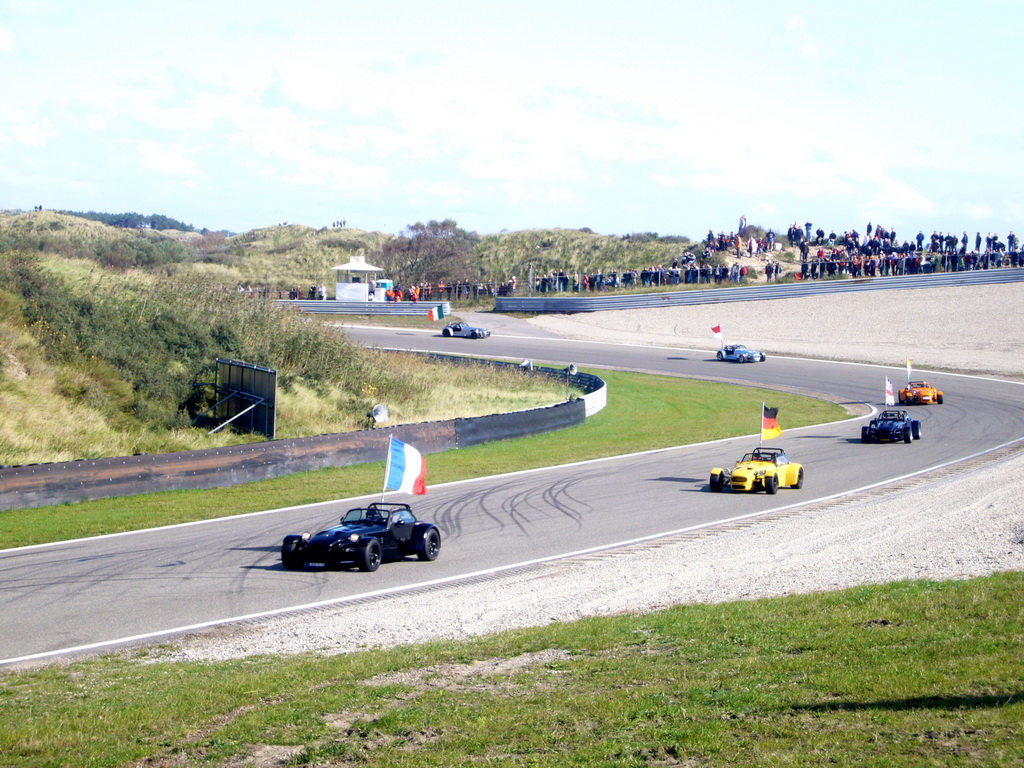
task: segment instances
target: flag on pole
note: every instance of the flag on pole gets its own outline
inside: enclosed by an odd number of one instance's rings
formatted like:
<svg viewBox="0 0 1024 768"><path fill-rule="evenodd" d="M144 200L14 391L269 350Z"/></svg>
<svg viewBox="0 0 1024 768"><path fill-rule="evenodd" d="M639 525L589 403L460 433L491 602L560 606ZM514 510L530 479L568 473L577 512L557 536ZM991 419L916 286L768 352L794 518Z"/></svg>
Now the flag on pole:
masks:
<svg viewBox="0 0 1024 768"><path fill-rule="evenodd" d="M911 359L907 359L906 363L907 373L907 381L910 382L912 375Z"/></svg>
<svg viewBox="0 0 1024 768"><path fill-rule="evenodd" d="M428 309L428 318L432 321L436 321L446 316L442 305L439 304L435 306Z"/></svg>
<svg viewBox="0 0 1024 768"><path fill-rule="evenodd" d="M762 403L762 415L761 440L768 440L780 436L782 431L778 424L777 420L778 408L769 408Z"/></svg>
<svg viewBox="0 0 1024 768"><path fill-rule="evenodd" d="M716 339L721 343L723 340L723 336L720 325L712 326L712 331Z"/></svg>
<svg viewBox="0 0 1024 768"><path fill-rule="evenodd" d="M390 436L388 456L385 473L384 491L395 490L420 495L426 494L425 478L426 470L425 460L415 448Z"/></svg>
<svg viewBox="0 0 1024 768"><path fill-rule="evenodd" d="M895 405L895 399L893 386L890 380L886 376L885 383L885 405L888 406Z"/></svg>

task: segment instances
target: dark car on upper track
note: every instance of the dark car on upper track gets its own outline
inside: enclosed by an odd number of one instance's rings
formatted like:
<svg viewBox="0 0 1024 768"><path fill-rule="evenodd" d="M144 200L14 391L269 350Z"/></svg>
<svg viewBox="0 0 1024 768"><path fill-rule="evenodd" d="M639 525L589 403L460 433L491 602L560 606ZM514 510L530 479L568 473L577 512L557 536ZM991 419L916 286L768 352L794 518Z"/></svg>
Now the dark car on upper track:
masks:
<svg viewBox="0 0 1024 768"><path fill-rule="evenodd" d="M408 504L375 502L363 507L351 509L341 518L340 524L312 535L308 532L286 536L281 549L282 565L289 570L308 568L324 569L355 566L364 571L376 571L383 560L397 560L413 555L424 561L433 561L438 557L441 544L440 532L435 524L416 520Z"/></svg>
<svg viewBox="0 0 1024 768"><path fill-rule="evenodd" d="M488 337L492 334L489 329L480 327L475 327L462 322L454 322L446 326L442 331L442 335L446 337L462 337L475 339Z"/></svg>

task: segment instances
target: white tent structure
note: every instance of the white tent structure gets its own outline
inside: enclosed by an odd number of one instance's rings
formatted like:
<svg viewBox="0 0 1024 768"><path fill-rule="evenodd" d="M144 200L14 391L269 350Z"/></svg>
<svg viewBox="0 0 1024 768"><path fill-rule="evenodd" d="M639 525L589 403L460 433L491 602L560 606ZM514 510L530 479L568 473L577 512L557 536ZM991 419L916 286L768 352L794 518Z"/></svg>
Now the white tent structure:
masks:
<svg viewBox="0 0 1024 768"><path fill-rule="evenodd" d="M353 255L347 264L336 265L332 269L337 270L336 285L336 300L343 301L370 301L370 290L373 285L372 274L383 270L366 262L363 255ZM373 300L384 301L383 291L376 291Z"/></svg>

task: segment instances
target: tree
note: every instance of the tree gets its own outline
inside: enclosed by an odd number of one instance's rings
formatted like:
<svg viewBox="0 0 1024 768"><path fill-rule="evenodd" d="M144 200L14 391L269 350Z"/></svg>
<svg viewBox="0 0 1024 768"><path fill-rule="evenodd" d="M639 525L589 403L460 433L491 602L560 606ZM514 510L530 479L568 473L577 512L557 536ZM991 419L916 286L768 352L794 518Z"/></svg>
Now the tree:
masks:
<svg viewBox="0 0 1024 768"><path fill-rule="evenodd" d="M476 233L462 230L452 218L440 222L432 220L425 224L419 222L408 226L396 237L381 244L373 260L398 282L402 284L470 279L478 277L479 270L473 258L474 249L480 238Z"/></svg>

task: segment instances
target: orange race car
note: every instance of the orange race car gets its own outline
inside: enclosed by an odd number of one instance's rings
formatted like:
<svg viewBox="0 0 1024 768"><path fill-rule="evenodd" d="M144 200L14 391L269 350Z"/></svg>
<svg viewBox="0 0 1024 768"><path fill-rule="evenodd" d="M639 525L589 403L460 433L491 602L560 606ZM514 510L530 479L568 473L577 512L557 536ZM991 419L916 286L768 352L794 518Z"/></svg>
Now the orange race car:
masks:
<svg viewBox="0 0 1024 768"><path fill-rule="evenodd" d="M898 398L900 404L943 404L943 393L924 381L910 381L905 388L900 388Z"/></svg>

